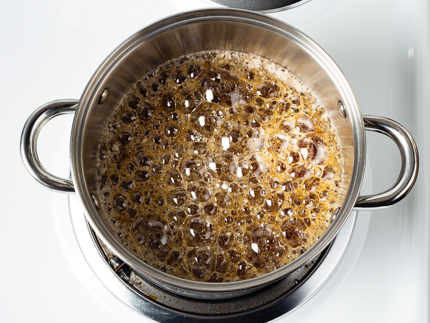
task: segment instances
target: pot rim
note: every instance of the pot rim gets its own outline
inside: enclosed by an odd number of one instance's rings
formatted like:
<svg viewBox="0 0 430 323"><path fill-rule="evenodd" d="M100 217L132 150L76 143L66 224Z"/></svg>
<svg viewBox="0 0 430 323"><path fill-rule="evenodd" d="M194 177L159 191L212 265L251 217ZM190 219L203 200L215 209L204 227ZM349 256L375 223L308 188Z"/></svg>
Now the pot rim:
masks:
<svg viewBox="0 0 430 323"><path fill-rule="evenodd" d="M131 36L115 49L102 63L95 72L84 90L78 105L72 128L70 151L72 170L72 176L76 192L83 207L86 218L97 234L117 256L139 273L143 273L150 278L178 288L198 291L213 292L227 292L247 289L265 285L280 279L303 266L331 243L346 221L355 204L363 180L365 164L365 133L363 121L358 103L350 86L343 73L334 61L316 42L299 30L277 19L249 11L236 9L203 9L178 14L165 18L146 27ZM103 79L109 72L112 66L119 62L126 54L140 43L157 35L173 28L188 24L212 20L230 21L254 24L278 33L293 40L308 51L332 77L340 92L350 120L353 131L354 151L354 162L350 185L346 194L345 200L331 225L319 240L308 249L304 254L282 267L264 275L242 281L216 283L195 281L176 277L158 270L144 263L122 246L109 231L99 216L90 194L87 190L86 180L83 175L83 162L81 144L84 138L84 133L82 125L86 120L91 102L97 100L103 90L99 88Z"/></svg>

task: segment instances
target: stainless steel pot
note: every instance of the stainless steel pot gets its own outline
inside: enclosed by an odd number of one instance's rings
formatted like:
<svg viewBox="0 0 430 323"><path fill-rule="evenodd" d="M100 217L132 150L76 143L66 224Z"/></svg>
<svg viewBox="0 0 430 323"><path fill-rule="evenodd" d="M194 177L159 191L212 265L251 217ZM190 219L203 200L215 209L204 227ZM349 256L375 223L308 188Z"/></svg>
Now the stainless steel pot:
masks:
<svg viewBox="0 0 430 323"><path fill-rule="evenodd" d="M358 104L346 79L334 61L313 41L297 29L270 17L245 11L216 9L184 13L164 19L138 32L114 50L95 72L79 100L65 100L51 102L41 107L30 116L24 127L21 140L21 152L24 163L31 175L43 185L56 191L77 194L88 221L99 236L118 256L144 278L172 292L187 296L212 299L230 298L248 293L278 280L299 268L319 253L334 239L353 209L365 209L385 207L400 201L412 189L418 173L418 151L413 139L406 129L394 121L379 117L362 117ZM337 129L345 162L345 173L341 195L344 204L333 217L331 225L322 238L300 257L283 267L260 277L238 282L214 283L191 281L168 275L147 265L135 257L117 241L99 217L99 210L95 184L97 147L108 118L119 101L137 80L151 70L168 60L190 53L212 49L242 51L256 54L269 59L289 70L305 83L325 107ZM398 146L402 159L401 172L394 186L382 193L370 196L358 196L364 174L366 154L365 141L365 129L382 133L390 137ZM45 170L38 159L36 147L38 135L44 124L52 118L65 113L75 113L71 137L70 150L72 180L55 177Z"/></svg>

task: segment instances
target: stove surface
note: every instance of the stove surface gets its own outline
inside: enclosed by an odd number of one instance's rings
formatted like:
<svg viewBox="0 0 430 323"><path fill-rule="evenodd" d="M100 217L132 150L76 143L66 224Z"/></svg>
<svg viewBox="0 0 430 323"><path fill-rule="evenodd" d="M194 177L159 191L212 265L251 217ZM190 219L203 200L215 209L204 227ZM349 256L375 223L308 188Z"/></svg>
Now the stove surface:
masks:
<svg viewBox="0 0 430 323"><path fill-rule="evenodd" d="M76 240L68 211L68 196L45 190L30 177L21 162L18 148L21 131L26 119L39 106L54 99L79 98L90 77L105 57L124 40L138 30L159 19L182 11L208 7L209 3L198 0L121 1L45 1L19 1L3 3L0 18L2 46L0 67L1 105L6 117L1 128L2 165L3 169L0 240L3 258L0 306L3 322L119 322L153 322L128 307L111 294L88 265ZM389 117L403 124L412 134L417 142L421 160L419 177L413 190L403 201L387 209L357 213L356 225L348 247L333 274L313 297L296 309L274 320L280 322L429 322L429 202L429 149L425 142L429 138L430 108L429 88L430 58L430 6L427 0L395 1L311 0L290 10L269 14L300 29L321 45L340 66L354 91L364 114ZM395 146L388 138L368 132L368 156L365 179L362 190L365 194L382 191L396 180L400 166L400 158ZM70 129L73 117L65 116L50 121L40 134L38 147L41 160L49 171L67 178Z"/></svg>

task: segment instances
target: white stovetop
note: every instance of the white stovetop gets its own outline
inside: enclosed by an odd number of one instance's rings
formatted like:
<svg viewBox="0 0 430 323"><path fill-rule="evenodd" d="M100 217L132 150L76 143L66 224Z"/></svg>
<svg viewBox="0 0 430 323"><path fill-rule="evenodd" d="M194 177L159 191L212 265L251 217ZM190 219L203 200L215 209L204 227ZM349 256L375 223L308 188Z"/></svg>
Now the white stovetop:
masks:
<svg viewBox="0 0 430 323"><path fill-rule="evenodd" d="M67 196L45 190L30 177L22 165L19 154L20 133L27 117L39 106L54 99L79 98L87 82L102 60L118 45L137 30L165 16L185 10L209 6L198 0L143 0L125 1L43 0L3 2L0 6L0 79L2 119L0 142L2 174L0 212L1 216L0 237L1 252L0 321L5 322L144 322L151 321L129 309L108 292L85 263L73 235L67 211ZM327 51L341 67L355 92L364 114L380 115L395 119L411 131L418 144L421 160L419 179L411 194L398 205L376 212L360 212L351 242L337 269L321 290L302 306L277 320L283 322L429 322L429 156L428 144L430 119L429 76L430 5L426 0L394 1L390 0L313 0L299 7L273 15L304 31ZM397 178L400 158L393 143L377 134L368 134L369 154L364 193L380 191ZM40 157L48 169L61 176L68 176L68 146L71 117L61 117L50 122L40 135Z"/></svg>

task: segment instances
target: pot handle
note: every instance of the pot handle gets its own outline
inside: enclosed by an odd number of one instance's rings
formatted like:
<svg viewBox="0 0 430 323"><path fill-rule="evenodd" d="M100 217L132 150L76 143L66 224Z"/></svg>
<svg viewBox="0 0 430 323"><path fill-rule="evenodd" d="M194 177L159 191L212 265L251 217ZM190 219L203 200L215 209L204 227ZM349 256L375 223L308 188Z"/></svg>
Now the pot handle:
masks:
<svg viewBox="0 0 430 323"><path fill-rule="evenodd" d="M40 131L47 122L53 118L65 114L70 114L75 113L77 106L78 100L65 99L49 102L40 107L30 115L25 124L21 135L20 146L21 157L27 170L34 179L47 188L57 191L70 194L75 192L74 185L71 179L64 179L51 174L44 168L39 159L37 151L37 142Z"/></svg>
<svg viewBox="0 0 430 323"><path fill-rule="evenodd" d="M387 190L379 194L371 195L359 196L355 204L354 210L367 210L378 209L390 206L402 200L410 191L415 183L418 174L419 164L419 158L417 146L413 138L406 128L395 121L387 118L372 116L363 116L366 131L367 130L377 132L386 135L394 141L400 151L402 163L399 176L395 184Z"/></svg>

